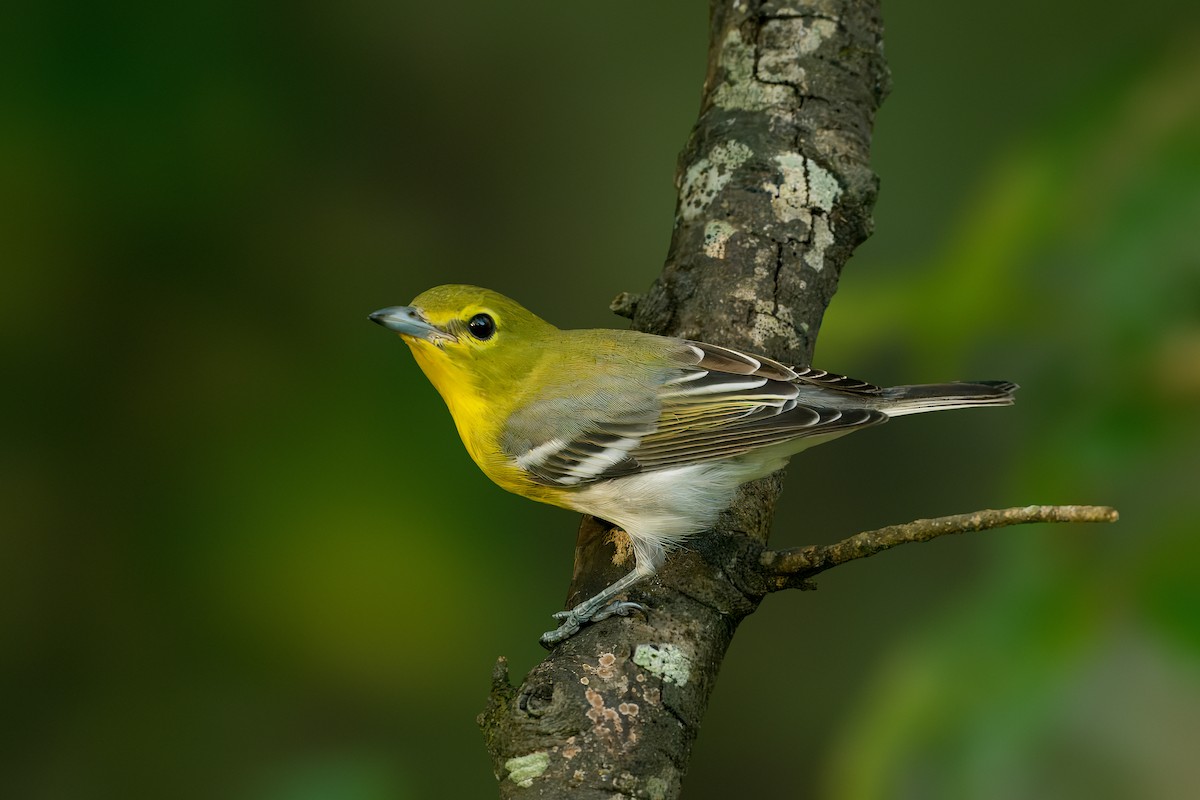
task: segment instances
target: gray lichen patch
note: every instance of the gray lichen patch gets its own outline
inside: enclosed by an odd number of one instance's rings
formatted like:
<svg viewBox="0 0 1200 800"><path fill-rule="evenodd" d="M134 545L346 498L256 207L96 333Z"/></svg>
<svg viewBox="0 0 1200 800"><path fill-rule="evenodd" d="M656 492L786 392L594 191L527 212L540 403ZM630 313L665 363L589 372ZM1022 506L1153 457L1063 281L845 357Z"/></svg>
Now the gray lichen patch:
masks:
<svg viewBox="0 0 1200 800"><path fill-rule="evenodd" d="M735 170L748 160L752 154L750 148L738 141L731 140L714 147L707 158L702 158L691 165L685 173L680 190L680 205L682 218L689 221L695 219L712 201L729 182Z"/></svg>
<svg viewBox="0 0 1200 800"><path fill-rule="evenodd" d="M531 787L534 779L541 776L548 768L550 761L550 755L544 751L538 751L527 755L512 758L507 760L504 765L509 774L507 778L523 788Z"/></svg>
<svg viewBox="0 0 1200 800"><path fill-rule="evenodd" d="M806 91L806 71L800 63L801 57L811 55L836 34L838 25L830 19L797 16L772 20L762 27L759 39L759 50L756 75L760 80L791 85Z"/></svg>
<svg viewBox="0 0 1200 800"><path fill-rule="evenodd" d="M765 182L762 187L771 195L771 205L777 219L782 222L801 221L810 222L813 209L818 209L826 213L830 212L841 193L841 187L834 176L816 162L798 153L786 152L775 157L779 178L779 183Z"/></svg>
<svg viewBox="0 0 1200 800"><path fill-rule="evenodd" d="M638 645L633 656L634 663L659 677L666 683L672 683L682 687L688 683L692 666L691 658L677 645L667 643L660 646L645 644Z"/></svg>
<svg viewBox="0 0 1200 800"><path fill-rule="evenodd" d="M827 213L831 211L842 190L837 180L832 173L826 170L811 159L807 159L808 186L810 198L813 205Z"/></svg>
<svg viewBox="0 0 1200 800"><path fill-rule="evenodd" d="M656 776L651 776L645 780L644 784L647 797L651 800L666 800L670 787L669 783L663 778Z"/></svg>
<svg viewBox="0 0 1200 800"><path fill-rule="evenodd" d="M813 160L798 153L786 152L775 157L779 179L777 183L765 182L762 187L770 196L772 209L777 220L784 223L801 222L806 228L809 247L804 255L804 264L817 271L823 270L826 250L836 242L829 216L842 192L842 187L832 173Z"/></svg>
<svg viewBox="0 0 1200 800"><path fill-rule="evenodd" d="M811 240L810 245L804 255L804 263L818 273L824 266L824 259L827 248L835 243L831 224L828 218L824 216L814 216L811 228Z"/></svg>
<svg viewBox="0 0 1200 800"><path fill-rule="evenodd" d="M725 78L716 88L713 94L713 104L722 109L762 110L773 107L787 106L793 101L790 87L758 81L755 76L756 58L755 47L743 40L739 31L734 27L724 41L718 63L725 71Z"/></svg>
<svg viewBox="0 0 1200 800"><path fill-rule="evenodd" d="M800 154L788 152L775 157L780 179L778 183L764 182L763 189L771 195L771 205L776 219L782 222L802 221L807 224L810 220L808 182L806 172L809 160Z"/></svg>
<svg viewBox="0 0 1200 800"><path fill-rule="evenodd" d="M707 223L704 230L704 251L707 256L718 259L725 259L726 244L731 236L737 231L736 227L721 220L714 220Z"/></svg>
<svg viewBox="0 0 1200 800"><path fill-rule="evenodd" d="M808 73L802 63L802 59L813 54L837 32L837 24L830 19L796 16L772 20L762 27L759 37L759 48L755 75L760 81L776 84L785 84L795 87L803 94L808 94Z"/></svg>

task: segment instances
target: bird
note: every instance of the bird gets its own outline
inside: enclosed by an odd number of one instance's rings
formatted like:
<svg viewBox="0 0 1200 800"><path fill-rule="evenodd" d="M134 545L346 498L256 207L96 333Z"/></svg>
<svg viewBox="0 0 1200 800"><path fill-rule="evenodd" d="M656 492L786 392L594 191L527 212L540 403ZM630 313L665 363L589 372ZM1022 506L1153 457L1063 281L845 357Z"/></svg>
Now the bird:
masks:
<svg viewBox="0 0 1200 800"><path fill-rule="evenodd" d="M903 415L943 410L1013 404L1017 384L1006 381L959 382L885 387L810 367L790 367L770 358L719 345L625 329L559 329L502 294L476 286L453 284L428 289L406 306L391 306L371 313L368 319L399 335L446 404L467 452L485 475L502 488L526 498L592 515L624 529L632 545L635 565L628 574L572 608L552 615L561 624L541 636L541 644L551 648L578 632L583 625L647 610L641 603L617 598L658 571L669 553L691 537L711 528L743 484L782 469L792 456L808 448Z"/></svg>

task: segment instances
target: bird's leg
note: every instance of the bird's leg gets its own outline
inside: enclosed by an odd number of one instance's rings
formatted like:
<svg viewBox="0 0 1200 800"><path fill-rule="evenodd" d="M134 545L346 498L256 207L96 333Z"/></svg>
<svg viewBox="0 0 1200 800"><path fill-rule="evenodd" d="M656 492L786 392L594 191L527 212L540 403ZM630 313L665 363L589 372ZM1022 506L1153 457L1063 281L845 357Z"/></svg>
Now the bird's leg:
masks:
<svg viewBox="0 0 1200 800"><path fill-rule="evenodd" d="M544 633L540 639L541 644L546 647L558 644L578 632L583 624L602 620L614 615L627 616L635 611L645 613L645 607L639 603L628 601L615 601L614 598L650 575L652 571L636 568L594 596L582 602L568 611L557 612L554 617L562 623L556 630Z"/></svg>

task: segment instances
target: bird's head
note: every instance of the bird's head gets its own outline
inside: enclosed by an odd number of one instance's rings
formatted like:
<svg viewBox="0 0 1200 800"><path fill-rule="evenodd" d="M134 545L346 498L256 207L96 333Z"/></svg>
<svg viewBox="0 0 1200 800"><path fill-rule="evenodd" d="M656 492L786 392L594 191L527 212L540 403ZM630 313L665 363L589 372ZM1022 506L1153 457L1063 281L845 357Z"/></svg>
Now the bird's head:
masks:
<svg viewBox="0 0 1200 800"><path fill-rule="evenodd" d="M369 315L371 320L397 333L408 344L422 369L442 395L450 402L452 394L474 389L502 386L525 375L540 346L556 329L514 301L494 291L467 285L442 285L420 294L410 305L384 308Z"/></svg>

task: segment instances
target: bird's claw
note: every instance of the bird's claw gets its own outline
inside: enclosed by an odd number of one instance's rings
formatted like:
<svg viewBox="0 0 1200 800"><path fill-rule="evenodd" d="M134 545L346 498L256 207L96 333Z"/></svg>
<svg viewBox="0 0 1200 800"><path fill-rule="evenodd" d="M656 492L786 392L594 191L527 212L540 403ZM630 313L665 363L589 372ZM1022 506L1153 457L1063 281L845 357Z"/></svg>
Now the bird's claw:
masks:
<svg viewBox="0 0 1200 800"><path fill-rule="evenodd" d="M556 612L551 616L561 624L557 629L542 634L539 641L547 649L566 640L579 631L584 624L601 621L615 615L628 617L634 613L647 614L648 610L643 604L630 601L613 601L591 614L582 613L577 609Z"/></svg>
<svg viewBox="0 0 1200 800"><path fill-rule="evenodd" d="M614 615L627 617L636 612L646 616L648 612L646 606L637 602L629 601L614 601L598 611L591 617L590 622L596 622L605 619Z"/></svg>
<svg viewBox="0 0 1200 800"><path fill-rule="evenodd" d="M584 621L573 611L555 612L553 617L561 623L557 629L543 633L539 640L542 646L549 649L565 640L579 631Z"/></svg>

